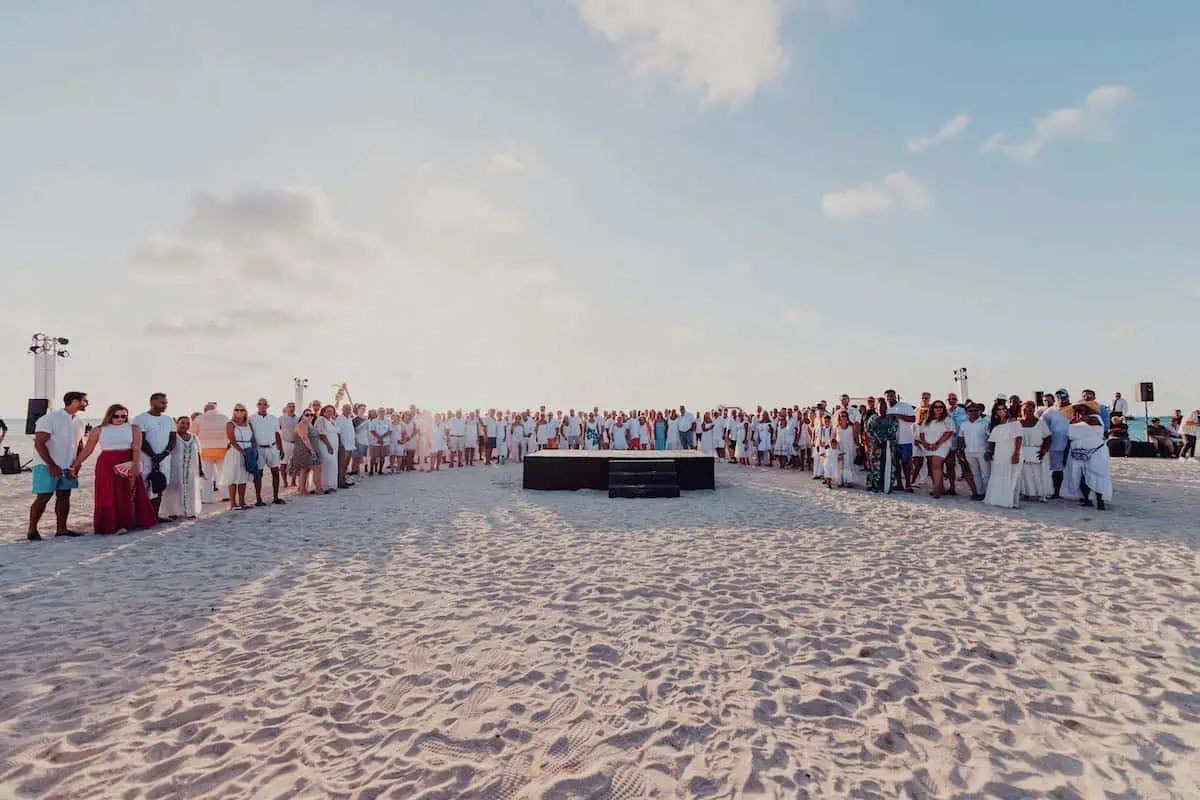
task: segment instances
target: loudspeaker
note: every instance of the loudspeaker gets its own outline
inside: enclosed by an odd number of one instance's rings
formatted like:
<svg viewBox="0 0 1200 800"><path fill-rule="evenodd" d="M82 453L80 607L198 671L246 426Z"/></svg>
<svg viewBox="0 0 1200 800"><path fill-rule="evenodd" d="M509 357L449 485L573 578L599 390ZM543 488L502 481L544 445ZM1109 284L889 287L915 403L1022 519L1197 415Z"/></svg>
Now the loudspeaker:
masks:
<svg viewBox="0 0 1200 800"><path fill-rule="evenodd" d="M1154 388L1152 382L1142 382L1139 384L1140 402L1154 402Z"/></svg>
<svg viewBox="0 0 1200 800"><path fill-rule="evenodd" d="M1034 401L1038 409L1043 406L1045 394L1044 390L1036 390L1034 393Z"/></svg>
<svg viewBox="0 0 1200 800"><path fill-rule="evenodd" d="M32 398L28 401L25 431L26 435L34 435L36 422L49 411L49 399L44 399Z"/></svg>

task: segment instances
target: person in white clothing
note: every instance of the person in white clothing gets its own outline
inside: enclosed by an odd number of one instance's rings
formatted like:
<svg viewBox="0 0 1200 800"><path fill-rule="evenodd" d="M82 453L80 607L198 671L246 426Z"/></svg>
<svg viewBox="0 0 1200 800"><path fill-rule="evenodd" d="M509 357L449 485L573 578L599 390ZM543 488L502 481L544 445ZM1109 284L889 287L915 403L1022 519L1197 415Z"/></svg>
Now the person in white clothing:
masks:
<svg viewBox="0 0 1200 800"><path fill-rule="evenodd" d="M695 445L696 416L682 405L679 408L679 414L676 424L679 436L679 447L682 449L694 449Z"/></svg>
<svg viewBox="0 0 1200 800"><path fill-rule="evenodd" d="M829 448L826 454L824 478L827 487L853 487L857 480L857 468L855 462L858 445L858 439L847 408L838 408L837 413L837 426L830 432Z"/></svg>
<svg viewBox="0 0 1200 800"><path fill-rule="evenodd" d="M249 423L253 434L254 446L258 449L259 469L254 475L254 485L257 508L266 505L261 496L262 487L263 469L270 469L272 478L273 504L281 506L285 502L279 497L281 456L283 444L279 420L273 415L268 413L269 403L266 398L258 398L256 412L249 417Z"/></svg>
<svg viewBox="0 0 1200 800"><path fill-rule="evenodd" d="M583 424L581 419L576 413L575 409L570 409L569 413L565 420L564 429L567 441L568 449L575 450L582 449Z"/></svg>
<svg viewBox="0 0 1200 800"><path fill-rule="evenodd" d="M1077 403L1073 408L1074 421L1068 431L1069 447L1062 490L1063 498L1078 498L1080 506L1092 506L1091 494L1095 494L1095 507L1099 510L1106 510L1106 499L1111 500L1113 490L1111 476L1110 459L1103 427L1103 421L1096 402Z"/></svg>
<svg viewBox="0 0 1200 800"><path fill-rule="evenodd" d="M199 440L190 433L191 419L187 416L182 416L176 419L176 446L172 456L168 487L164 495L163 507L168 518L175 519L182 517L193 520L199 515L201 466Z"/></svg>
<svg viewBox="0 0 1200 800"><path fill-rule="evenodd" d="M1008 419L1007 408L1002 404L997 404L992 413L992 427L989 437L988 451L986 456L992 467L984 502L989 505L1010 508L1019 508L1020 475L1023 457L1023 429L1018 421Z"/></svg>
<svg viewBox="0 0 1200 800"><path fill-rule="evenodd" d="M55 498L56 536L75 537L83 535L68 528L71 490L78 488L78 476L69 469L79 453L83 437L83 422L77 416L88 407L87 393L72 391L63 396L64 407L48 413L38 419L35 426L34 447L36 455L31 477L34 499L30 508L27 535L29 541L41 541L42 537L38 531L39 522L51 498Z"/></svg>
<svg viewBox="0 0 1200 800"><path fill-rule="evenodd" d="M1031 400L1022 404L1020 423L1022 427L1023 461L1020 479L1020 495L1025 499L1046 502L1053 491L1053 483L1047 455L1051 442L1051 436L1046 422L1036 415L1036 403Z"/></svg>
<svg viewBox="0 0 1200 800"><path fill-rule="evenodd" d="M896 390L890 389L885 392L885 397L888 403L888 414L898 418L897 441L898 456L903 468L905 491L909 493L913 492L913 484L915 477L912 463L914 438L913 425L916 421L916 412L911 404L901 401Z"/></svg>
<svg viewBox="0 0 1200 800"><path fill-rule="evenodd" d="M168 405L166 393L156 392L150 396L148 411L138 415L132 422L142 431L142 451L146 457L142 459L143 479L153 507L161 522L170 521L161 516L160 510L163 492L169 480L171 453L176 443L176 427L174 419L165 413Z"/></svg>
<svg viewBox="0 0 1200 800"><path fill-rule="evenodd" d="M958 446L975 482L972 500L983 500L985 495L990 474L991 463L986 457L988 449L989 421L981 416L984 409L980 404L971 403L966 406L968 420L962 424L959 431Z"/></svg>
<svg viewBox="0 0 1200 800"><path fill-rule="evenodd" d="M1128 414L1129 407L1128 402L1122 395L1120 392L1116 392L1112 406L1111 414L1114 416L1124 416Z"/></svg>
<svg viewBox="0 0 1200 800"><path fill-rule="evenodd" d="M341 413L335 422L338 434L338 455L337 488L341 489L350 488L353 484L349 482L348 471L357 447L357 437L354 424L353 406L347 403L343 405Z"/></svg>
<svg viewBox="0 0 1200 800"><path fill-rule="evenodd" d="M918 426L916 433L918 447L922 457L929 461L933 484L932 496L938 498L944 496L944 468L945 460L950 454L955 431L953 423L949 418L947 405L941 399L933 402L924 422Z"/></svg>

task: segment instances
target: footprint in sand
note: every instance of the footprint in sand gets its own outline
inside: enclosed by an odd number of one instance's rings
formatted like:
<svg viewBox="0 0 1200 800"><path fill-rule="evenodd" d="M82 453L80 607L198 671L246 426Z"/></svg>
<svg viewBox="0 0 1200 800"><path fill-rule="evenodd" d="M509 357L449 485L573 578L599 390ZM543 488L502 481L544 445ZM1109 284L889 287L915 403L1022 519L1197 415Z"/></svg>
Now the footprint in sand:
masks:
<svg viewBox="0 0 1200 800"><path fill-rule="evenodd" d="M484 706L487 702L495 693L492 686L484 684L479 684L469 692L461 708L462 715L468 718L474 718L480 716L484 711Z"/></svg>
<svg viewBox="0 0 1200 800"><path fill-rule="evenodd" d="M548 709L538 712L531 716L531 721L536 723L543 724L553 723L570 715L574 712L578 704L578 699L573 695L565 695L554 700Z"/></svg>
<svg viewBox="0 0 1200 800"><path fill-rule="evenodd" d="M639 800L649 796L649 788L640 768L632 764L621 764L613 773L607 800Z"/></svg>
<svg viewBox="0 0 1200 800"><path fill-rule="evenodd" d="M413 673L421 673L427 670L429 665L429 652L427 648L419 644L413 646L409 654L409 664Z"/></svg>
<svg viewBox="0 0 1200 800"><path fill-rule="evenodd" d="M584 717L571 724L566 732L553 741L546 749L539 764L539 772L543 775L555 775L562 772L579 769L596 747L599 725L589 717Z"/></svg>

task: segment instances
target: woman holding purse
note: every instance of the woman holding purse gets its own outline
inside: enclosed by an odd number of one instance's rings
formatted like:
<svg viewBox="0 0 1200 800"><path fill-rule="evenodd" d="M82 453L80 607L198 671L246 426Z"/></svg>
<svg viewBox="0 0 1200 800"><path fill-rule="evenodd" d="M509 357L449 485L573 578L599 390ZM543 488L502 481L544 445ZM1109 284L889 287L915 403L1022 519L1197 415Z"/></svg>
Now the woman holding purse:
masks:
<svg viewBox="0 0 1200 800"><path fill-rule="evenodd" d="M235 404L231 419L226 426L228 445L222 465L223 482L229 489L230 510L244 510L248 508L245 502L246 485L254 480L253 475L246 462L248 451L253 451L252 459L257 457L257 450L252 446L253 432L249 424L248 411L243 404Z"/></svg>
<svg viewBox="0 0 1200 800"><path fill-rule="evenodd" d="M98 445L101 452L96 464L95 475L93 529L97 535L108 535L156 526L158 521L157 514L150 502L141 474L141 456L142 431L131 423L128 408L115 403L107 409L99 426L93 429L84 448L80 452L70 469L76 473Z"/></svg>

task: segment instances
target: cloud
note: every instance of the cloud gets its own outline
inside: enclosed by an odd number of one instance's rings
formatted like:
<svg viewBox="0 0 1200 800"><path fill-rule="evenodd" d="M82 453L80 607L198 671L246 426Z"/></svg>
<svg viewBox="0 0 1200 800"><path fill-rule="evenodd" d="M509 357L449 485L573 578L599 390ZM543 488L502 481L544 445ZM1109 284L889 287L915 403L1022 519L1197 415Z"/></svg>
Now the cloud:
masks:
<svg viewBox="0 0 1200 800"><path fill-rule="evenodd" d="M288 186L277 189L257 189L226 193L203 192L195 196L190 213L175 232L155 234L134 249L130 259L138 277L155 282L195 278L200 275L281 282L299 275L312 274L330 266L347 267L373 262L381 256L385 248L378 238L346 230L334 219L327 196L316 186Z"/></svg>
<svg viewBox="0 0 1200 800"><path fill-rule="evenodd" d="M867 215L883 213L895 208L916 212L923 210L929 203L929 194L925 186L916 178L904 171L890 173L879 183L866 183L859 187L838 192L825 193L822 197L822 212L826 217L837 220L848 220Z"/></svg>
<svg viewBox="0 0 1200 800"><path fill-rule="evenodd" d="M706 104L738 107L753 97L760 87L786 72L788 59L780 40L782 20L782 0L575 0L578 12L588 26L617 46L628 69L637 76L665 78L702 97Z"/></svg>
<svg viewBox="0 0 1200 800"><path fill-rule="evenodd" d="M788 308L784 310L781 320L781 325L788 326L800 326L814 323L820 320L821 316L818 312L806 309L792 308Z"/></svg>
<svg viewBox="0 0 1200 800"><path fill-rule="evenodd" d="M1053 110L1033 121L1033 130L1030 136L1022 141L1009 143L1005 135L998 133L989 138L981 148L983 152L1004 154L1017 161L1029 161L1038 155L1046 146L1055 141L1087 139L1100 140L1110 136L1110 122L1116 110L1130 98L1131 90L1125 85L1105 85L1095 89L1088 94L1081 106Z"/></svg>
<svg viewBox="0 0 1200 800"><path fill-rule="evenodd" d="M506 145L505 147L498 149L491 154L488 161L488 167L491 172L501 174L517 174L527 172L537 167L537 157L532 151L519 149L511 145Z"/></svg>
<svg viewBox="0 0 1200 800"><path fill-rule="evenodd" d="M947 120L935 133L910 139L907 143L907 149L911 152L920 152L931 148L944 142L954 139L965 131L971 122L971 116L967 113L961 113Z"/></svg>
<svg viewBox="0 0 1200 800"><path fill-rule="evenodd" d="M299 326L305 321L304 317L284 309L263 307L233 309L210 317L149 322L145 327L146 334L153 337L176 338L225 338L242 335L256 335Z"/></svg>
<svg viewBox="0 0 1200 800"><path fill-rule="evenodd" d="M418 194L411 208L412 219L427 233L443 233L466 232L493 234L511 234L520 232L522 228L521 220L514 214L494 204L477 190L438 185L428 187Z"/></svg>

